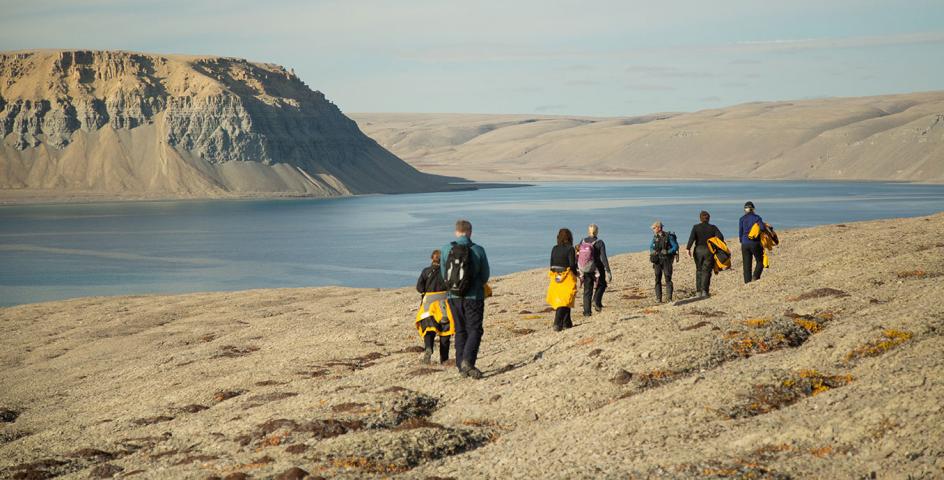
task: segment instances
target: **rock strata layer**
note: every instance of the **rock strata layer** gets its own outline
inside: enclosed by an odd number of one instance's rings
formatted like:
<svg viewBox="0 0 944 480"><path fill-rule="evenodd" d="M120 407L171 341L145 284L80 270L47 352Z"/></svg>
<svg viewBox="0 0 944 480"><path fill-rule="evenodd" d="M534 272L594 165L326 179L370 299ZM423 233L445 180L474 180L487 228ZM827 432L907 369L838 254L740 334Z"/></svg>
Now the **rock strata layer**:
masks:
<svg viewBox="0 0 944 480"><path fill-rule="evenodd" d="M445 179L418 172L362 133L359 128L320 92L309 89L295 74L280 66L232 58L145 54L115 51L39 51L0 53L0 189L7 191L27 189L62 192L88 192L119 196L165 196L208 197L261 194L327 196L438 190L446 185Z"/></svg>

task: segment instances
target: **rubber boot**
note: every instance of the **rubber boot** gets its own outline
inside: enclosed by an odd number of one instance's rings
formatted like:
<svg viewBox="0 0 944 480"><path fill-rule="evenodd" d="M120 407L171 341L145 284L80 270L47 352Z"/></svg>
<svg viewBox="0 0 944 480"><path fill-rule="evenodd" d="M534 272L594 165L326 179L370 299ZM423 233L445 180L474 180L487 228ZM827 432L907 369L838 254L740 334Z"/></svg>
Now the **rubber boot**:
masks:
<svg viewBox="0 0 944 480"><path fill-rule="evenodd" d="M427 347L424 352L422 363L426 364L430 364L431 362L431 358L433 351L432 347Z"/></svg>

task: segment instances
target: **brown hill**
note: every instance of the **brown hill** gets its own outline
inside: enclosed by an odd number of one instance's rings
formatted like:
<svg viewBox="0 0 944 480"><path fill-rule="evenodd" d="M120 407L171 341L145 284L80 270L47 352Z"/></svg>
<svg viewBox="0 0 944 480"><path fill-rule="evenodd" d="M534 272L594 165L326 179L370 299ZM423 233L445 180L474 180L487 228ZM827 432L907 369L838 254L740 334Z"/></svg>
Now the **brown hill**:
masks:
<svg viewBox="0 0 944 480"><path fill-rule="evenodd" d="M426 171L464 176L480 180L595 178L734 178L944 181L944 91L915 94L777 102L758 102L690 113L671 113L622 118L555 117L523 115L439 114L351 114L367 134L411 164Z"/></svg>
<svg viewBox="0 0 944 480"><path fill-rule="evenodd" d="M319 196L437 190L446 184L442 178L420 173L368 138L320 92L311 90L296 76L281 66L230 58L148 54L114 51L25 51L0 54L0 197L90 195L117 197L147 197L151 196L214 197L237 195L300 195Z"/></svg>

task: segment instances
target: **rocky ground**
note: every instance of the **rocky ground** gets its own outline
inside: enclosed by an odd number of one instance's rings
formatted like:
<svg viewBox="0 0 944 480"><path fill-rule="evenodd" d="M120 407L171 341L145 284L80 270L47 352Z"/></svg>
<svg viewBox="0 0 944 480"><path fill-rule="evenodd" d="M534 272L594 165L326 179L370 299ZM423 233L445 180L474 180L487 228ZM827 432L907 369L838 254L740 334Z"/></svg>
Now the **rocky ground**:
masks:
<svg viewBox="0 0 944 480"><path fill-rule="evenodd" d="M419 297L413 291L324 288L82 299L0 309L0 478L289 478L316 477L365 478L944 478L944 213L930 217L827 226L786 232L761 282L740 284L739 262L715 279L712 298L679 306L653 303L646 254L621 255L613 260L615 279L603 312L586 319L576 315L574 329L555 334L543 300L546 276L541 269L494 279L496 296L487 302L486 332L479 364L486 377L478 381L458 377L453 365L423 365L412 318ZM693 294L693 263L684 257L676 269L677 294L682 298Z"/></svg>

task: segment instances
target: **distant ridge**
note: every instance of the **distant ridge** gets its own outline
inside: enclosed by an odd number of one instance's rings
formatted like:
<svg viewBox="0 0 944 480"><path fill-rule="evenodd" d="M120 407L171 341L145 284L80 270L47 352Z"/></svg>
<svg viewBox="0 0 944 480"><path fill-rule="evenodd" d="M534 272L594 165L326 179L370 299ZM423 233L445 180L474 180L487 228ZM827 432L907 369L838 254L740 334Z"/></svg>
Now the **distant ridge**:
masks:
<svg viewBox="0 0 944 480"><path fill-rule="evenodd" d="M108 197L220 197L250 195L332 196L369 193L421 192L448 188L447 179L419 172L366 136L320 92L309 89L295 74L278 65L221 57L147 54L119 51L42 51L0 52L0 198L30 192L38 196L91 194Z"/></svg>
<svg viewBox="0 0 944 480"><path fill-rule="evenodd" d="M593 118L573 116L375 113L350 114L367 134L414 166L429 172L447 172L479 180L592 178L601 179L628 178L722 178L880 180L944 182L944 91L897 95L776 102L756 102L689 113L669 113L620 118Z"/></svg>

